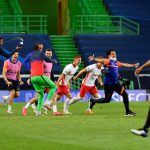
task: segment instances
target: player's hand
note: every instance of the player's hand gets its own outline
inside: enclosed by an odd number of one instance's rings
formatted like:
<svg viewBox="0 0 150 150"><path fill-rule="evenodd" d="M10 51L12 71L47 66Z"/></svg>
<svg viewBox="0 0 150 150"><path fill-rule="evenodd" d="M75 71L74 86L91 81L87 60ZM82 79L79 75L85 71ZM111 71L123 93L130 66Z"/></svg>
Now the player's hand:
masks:
<svg viewBox="0 0 150 150"><path fill-rule="evenodd" d="M17 46L16 49L18 51L22 49L22 47Z"/></svg>
<svg viewBox="0 0 150 150"><path fill-rule="evenodd" d="M137 68L139 65L139 61L138 63L134 64L134 68L135 66Z"/></svg>
<svg viewBox="0 0 150 150"><path fill-rule="evenodd" d="M72 80L77 80L79 78L76 76L72 78L74 79Z"/></svg>
<svg viewBox="0 0 150 150"><path fill-rule="evenodd" d="M103 81L102 83L101 81L100 86L104 86Z"/></svg>
<svg viewBox="0 0 150 150"><path fill-rule="evenodd" d="M12 85L12 82L8 81L7 84L8 86Z"/></svg>
<svg viewBox="0 0 150 150"><path fill-rule="evenodd" d="M24 83L22 80L18 83L21 85L25 84Z"/></svg>
<svg viewBox="0 0 150 150"><path fill-rule="evenodd" d="M93 61L95 59L94 54L93 55L88 57L89 61Z"/></svg>
<svg viewBox="0 0 150 150"><path fill-rule="evenodd" d="M140 67L135 70L135 74L136 76L142 71L142 67Z"/></svg>

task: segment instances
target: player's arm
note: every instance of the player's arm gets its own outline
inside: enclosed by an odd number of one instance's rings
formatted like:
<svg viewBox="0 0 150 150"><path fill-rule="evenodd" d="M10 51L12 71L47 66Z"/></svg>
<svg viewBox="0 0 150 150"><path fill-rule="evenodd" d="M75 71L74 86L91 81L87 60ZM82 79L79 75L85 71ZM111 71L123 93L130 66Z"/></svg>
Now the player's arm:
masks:
<svg viewBox="0 0 150 150"><path fill-rule="evenodd" d="M7 85L11 85L12 83L8 81L6 74L8 69L8 65L7 62L4 62L4 64L2 74L4 80Z"/></svg>
<svg viewBox="0 0 150 150"><path fill-rule="evenodd" d="M121 66L124 67L138 67L139 63L132 64L126 63L121 63Z"/></svg>
<svg viewBox="0 0 150 150"><path fill-rule="evenodd" d="M17 74L18 82L19 80L20 85L23 85L23 80L22 82L20 73L21 67L22 65L20 63L20 68Z"/></svg>
<svg viewBox="0 0 150 150"><path fill-rule="evenodd" d="M55 60L48 58L42 51L41 53L41 57L42 55L43 60L47 61L45 62L55 63Z"/></svg>
<svg viewBox="0 0 150 150"><path fill-rule="evenodd" d="M2 47L0 47L0 49L1 55L5 57L6 58L8 58L14 54L17 50L15 50L9 53Z"/></svg>
<svg viewBox="0 0 150 150"><path fill-rule="evenodd" d="M75 80L81 76L82 74L87 73L87 69L85 68L81 70L73 79Z"/></svg>
<svg viewBox="0 0 150 150"><path fill-rule="evenodd" d="M20 71L19 70L17 75L19 83L21 85L23 85L24 84L22 80L21 79Z"/></svg>
<svg viewBox="0 0 150 150"><path fill-rule="evenodd" d="M25 65L30 71L30 59L32 55L32 53L29 53L24 59L22 64Z"/></svg>
<svg viewBox="0 0 150 150"><path fill-rule="evenodd" d="M100 75L97 79L97 80L101 87L102 85L103 87L103 82L101 77Z"/></svg>
<svg viewBox="0 0 150 150"><path fill-rule="evenodd" d="M144 68L150 67L150 60L148 61L138 68L136 69L135 74L136 75L140 73Z"/></svg>
<svg viewBox="0 0 150 150"><path fill-rule="evenodd" d="M55 79L54 75L53 70L51 70L50 77L53 82L55 81Z"/></svg>
<svg viewBox="0 0 150 150"><path fill-rule="evenodd" d="M57 87L58 86L61 80L65 78L65 74L63 72L59 77L56 83Z"/></svg>
<svg viewBox="0 0 150 150"><path fill-rule="evenodd" d="M92 55L88 57L89 61L94 61L99 62L104 64L104 62L108 59L102 58L97 58L93 56L95 55Z"/></svg>

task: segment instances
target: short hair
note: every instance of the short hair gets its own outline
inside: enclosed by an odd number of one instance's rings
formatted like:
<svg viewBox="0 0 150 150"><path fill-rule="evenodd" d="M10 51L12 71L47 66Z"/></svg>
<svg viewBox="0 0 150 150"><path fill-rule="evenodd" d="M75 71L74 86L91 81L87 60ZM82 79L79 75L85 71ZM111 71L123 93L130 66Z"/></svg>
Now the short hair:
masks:
<svg viewBox="0 0 150 150"><path fill-rule="evenodd" d="M78 55L74 56L74 60L75 59L81 58L81 55Z"/></svg>
<svg viewBox="0 0 150 150"><path fill-rule="evenodd" d="M51 51L52 53L52 49L48 48L44 51Z"/></svg>
<svg viewBox="0 0 150 150"><path fill-rule="evenodd" d="M109 50L108 52L107 50L106 56L108 57L111 53L112 51L116 51L114 50Z"/></svg>
<svg viewBox="0 0 150 150"><path fill-rule="evenodd" d="M40 43L36 43L34 49L34 50L38 50L39 49L39 45L43 45L43 43L39 42Z"/></svg>

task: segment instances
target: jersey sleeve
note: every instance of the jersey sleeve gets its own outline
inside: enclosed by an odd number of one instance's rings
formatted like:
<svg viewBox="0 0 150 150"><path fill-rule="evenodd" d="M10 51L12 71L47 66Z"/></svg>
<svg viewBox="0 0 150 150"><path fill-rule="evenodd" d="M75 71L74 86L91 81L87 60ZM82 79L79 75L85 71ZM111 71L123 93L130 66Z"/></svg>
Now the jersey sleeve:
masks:
<svg viewBox="0 0 150 150"><path fill-rule="evenodd" d="M122 67L123 65L123 63L118 61L117 60L118 66L118 67Z"/></svg>
<svg viewBox="0 0 150 150"><path fill-rule="evenodd" d="M104 62L104 66L105 64L106 66L109 65L110 61L110 59L106 59Z"/></svg>
<svg viewBox="0 0 150 150"><path fill-rule="evenodd" d="M66 66L63 71L63 75L64 73L65 75L69 73L70 71L70 70L69 66Z"/></svg>
<svg viewBox="0 0 150 150"><path fill-rule="evenodd" d="M86 67L86 69L89 73L93 68L93 65L90 65Z"/></svg>

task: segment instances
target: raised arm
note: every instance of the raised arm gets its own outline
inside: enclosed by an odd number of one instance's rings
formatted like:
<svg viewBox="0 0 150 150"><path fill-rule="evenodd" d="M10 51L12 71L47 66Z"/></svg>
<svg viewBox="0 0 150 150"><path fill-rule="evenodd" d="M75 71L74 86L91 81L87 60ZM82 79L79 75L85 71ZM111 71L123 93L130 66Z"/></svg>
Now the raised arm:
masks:
<svg viewBox="0 0 150 150"><path fill-rule="evenodd" d="M138 67L139 63L132 64L126 63L122 63L122 67Z"/></svg>
<svg viewBox="0 0 150 150"><path fill-rule="evenodd" d="M5 57L8 58L13 55L16 51L19 51L17 49L9 53L5 50L7 49L4 49L4 48L0 46L0 54Z"/></svg>
<svg viewBox="0 0 150 150"><path fill-rule="evenodd" d="M104 64L104 63L106 59L104 58L97 58L93 56L95 55L92 55L88 57L89 61L94 61L99 62Z"/></svg>

